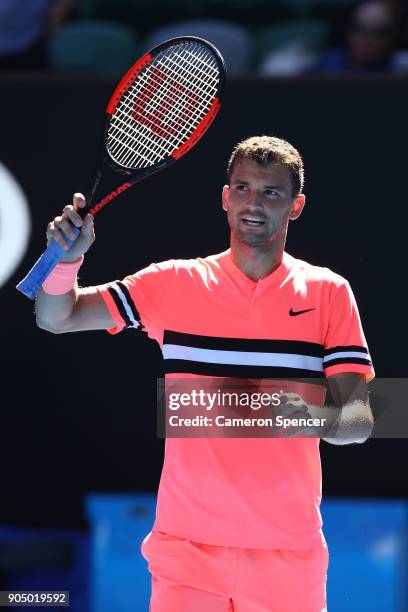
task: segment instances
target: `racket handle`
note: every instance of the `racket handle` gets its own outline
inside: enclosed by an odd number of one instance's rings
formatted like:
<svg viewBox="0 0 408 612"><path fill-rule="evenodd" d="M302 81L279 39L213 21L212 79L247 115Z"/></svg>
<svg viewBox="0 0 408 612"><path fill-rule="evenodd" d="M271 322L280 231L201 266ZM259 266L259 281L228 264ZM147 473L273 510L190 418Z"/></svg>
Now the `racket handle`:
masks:
<svg viewBox="0 0 408 612"><path fill-rule="evenodd" d="M42 284L66 253L66 252L57 242L53 240L22 281L15 288L31 299L35 299L37 293ZM80 229L72 225L72 228L78 237ZM70 245L77 239L72 240L63 235Z"/></svg>

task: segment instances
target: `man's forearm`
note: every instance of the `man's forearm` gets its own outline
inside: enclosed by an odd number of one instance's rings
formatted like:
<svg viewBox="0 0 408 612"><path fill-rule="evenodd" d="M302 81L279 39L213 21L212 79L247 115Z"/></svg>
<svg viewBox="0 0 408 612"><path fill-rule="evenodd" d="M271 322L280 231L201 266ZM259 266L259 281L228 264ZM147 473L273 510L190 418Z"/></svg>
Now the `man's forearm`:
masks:
<svg viewBox="0 0 408 612"><path fill-rule="evenodd" d="M357 400L347 404L340 409L338 416L328 433L328 436L322 438L327 442L336 445L342 445L354 443L363 443L369 438L373 430L374 422L368 401L364 402Z"/></svg>
<svg viewBox="0 0 408 612"><path fill-rule="evenodd" d="M374 421L370 406L366 380L364 375L353 373L342 373L328 378L328 384L334 405L339 410L338 415L328 436L323 438L327 442L337 445L356 443L361 443L365 441L370 437L374 425Z"/></svg>
<svg viewBox="0 0 408 612"><path fill-rule="evenodd" d="M69 292L59 295L49 295L40 289L37 295L35 307L37 325L41 328L54 333L61 333L65 331L65 326L72 314L76 305L79 293L77 284Z"/></svg>
<svg viewBox="0 0 408 612"><path fill-rule="evenodd" d="M364 402L359 400L348 403L340 409L333 406L318 407L309 405L308 411L312 417L324 421L324 425L320 430L320 437L327 442L336 445L344 445L354 443L361 443L367 440L370 436L372 432L374 423L368 401Z"/></svg>
<svg viewBox="0 0 408 612"><path fill-rule="evenodd" d="M92 214L87 214L83 220L79 213L80 209L85 207L85 199L82 194L76 193L73 197L73 204L65 206L62 215L54 218L47 226L47 245L54 239L65 251L64 256L46 281L46 292L41 288L37 295L35 308L37 325L41 328L54 333L60 333L68 331L75 331L73 316L81 295L88 293L90 291L78 288L76 277L79 268L83 261L83 256L89 249L95 239ZM94 313L95 304L93 300L83 329L95 329L94 320L97 319L96 328L99 328L100 310ZM79 236L74 232L73 225L81 230ZM109 322L110 318L105 316Z"/></svg>

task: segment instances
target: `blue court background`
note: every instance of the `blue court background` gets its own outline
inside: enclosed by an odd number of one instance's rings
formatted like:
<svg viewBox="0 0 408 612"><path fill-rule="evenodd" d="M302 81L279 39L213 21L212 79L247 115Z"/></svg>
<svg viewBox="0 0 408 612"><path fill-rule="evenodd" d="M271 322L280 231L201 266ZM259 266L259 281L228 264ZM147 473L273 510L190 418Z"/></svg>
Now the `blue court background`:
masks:
<svg viewBox="0 0 408 612"><path fill-rule="evenodd" d="M147 612L150 592L150 579L146 562L140 553L141 543L150 530L154 520L156 496L152 494L97 494L87 496L85 509L89 522L89 531L63 530L42 530L5 527L0 528L0 564L1 588L9 590L66 590L70 592L70 612ZM328 612L360 612L365 609L374 612L406 612L408 605L406 577L408 572L407 555L408 517L408 504L402 500L393 501L331 498L324 501L322 507L324 530L330 553L328 580Z"/></svg>
<svg viewBox="0 0 408 612"><path fill-rule="evenodd" d="M328 584L328 608L330 612L359 612L364 609L373 612L405 612L408 607L406 588L407 564L406 553L408 522L408 505L402 501L327 499L322 506L324 530L330 553ZM87 509L92 525L92 553L91 612L130 612L147 610L149 594L149 580L144 559L139 554L140 544L148 532L154 516L155 496L117 496L95 495L88 498Z"/></svg>

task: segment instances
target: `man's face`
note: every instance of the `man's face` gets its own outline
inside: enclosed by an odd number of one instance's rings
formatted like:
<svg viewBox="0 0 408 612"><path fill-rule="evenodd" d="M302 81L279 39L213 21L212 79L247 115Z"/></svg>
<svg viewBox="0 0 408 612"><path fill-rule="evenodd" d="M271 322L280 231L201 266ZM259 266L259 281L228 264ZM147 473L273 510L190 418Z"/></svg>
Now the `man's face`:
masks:
<svg viewBox="0 0 408 612"><path fill-rule="evenodd" d="M234 167L229 186L224 186L223 193L223 208L227 213L229 225L234 238L247 246L267 248L281 235L286 235L288 221L299 216L303 207L305 199L303 195L294 196L289 169L284 165L272 163L266 166L262 166L252 159L242 159Z"/></svg>

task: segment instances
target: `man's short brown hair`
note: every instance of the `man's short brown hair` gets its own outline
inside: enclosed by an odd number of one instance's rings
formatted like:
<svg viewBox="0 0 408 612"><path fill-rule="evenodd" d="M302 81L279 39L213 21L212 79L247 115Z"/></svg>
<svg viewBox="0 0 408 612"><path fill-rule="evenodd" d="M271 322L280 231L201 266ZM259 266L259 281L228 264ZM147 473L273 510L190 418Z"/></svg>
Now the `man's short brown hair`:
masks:
<svg viewBox="0 0 408 612"><path fill-rule="evenodd" d="M243 159L252 159L264 167L270 163L281 164L289 167L294 196L302 192L304 184L304 172L303 161L298 151L288 142L282 139L271 136L255 136L244 140L236 145L229 160L227 168L228 183L230 183L231 175L236 164Z"/></svg>

